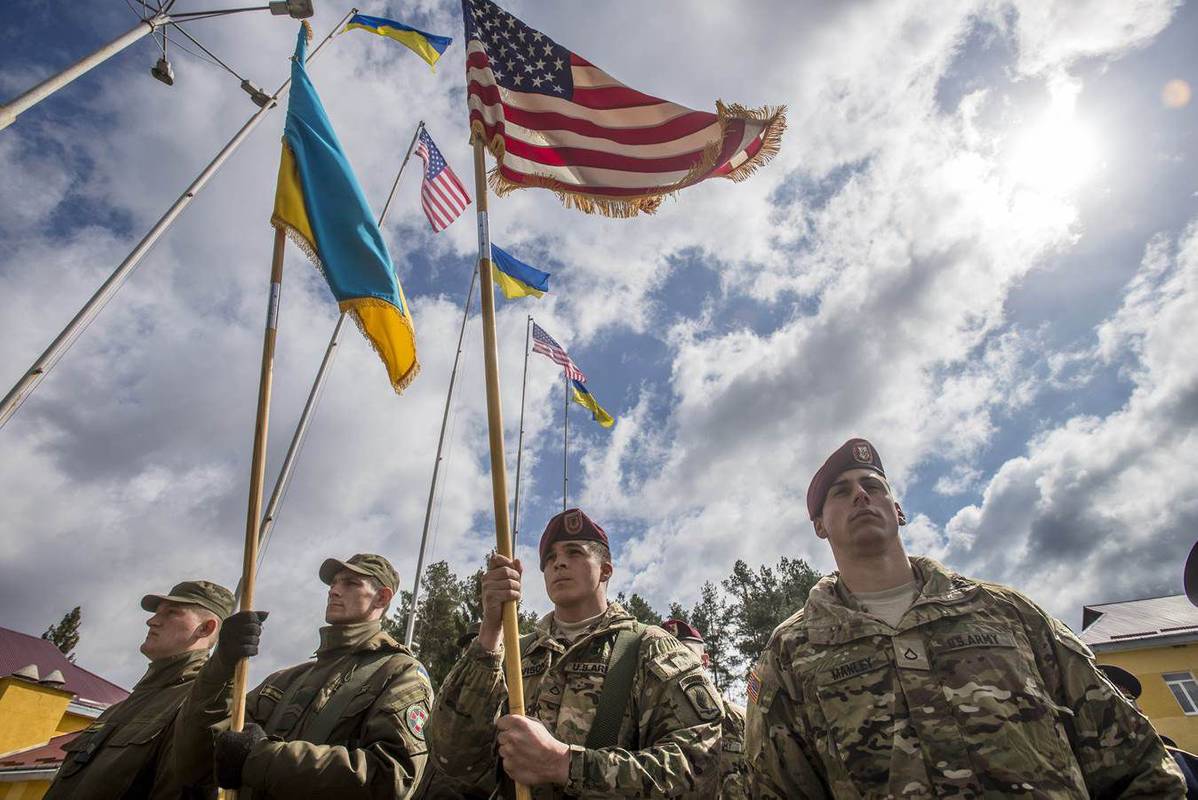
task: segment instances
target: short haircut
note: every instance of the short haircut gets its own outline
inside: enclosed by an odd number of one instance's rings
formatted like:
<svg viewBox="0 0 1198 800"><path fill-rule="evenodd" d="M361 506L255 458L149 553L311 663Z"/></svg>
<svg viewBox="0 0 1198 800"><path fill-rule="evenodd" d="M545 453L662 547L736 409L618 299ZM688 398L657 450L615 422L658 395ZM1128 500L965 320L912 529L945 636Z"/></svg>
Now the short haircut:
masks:
<svg viewBox="0 0 1198 800"><path fill-rule="evenodd" d="M583 540L580 543L587 552L598 557L601 564L612 564L610 551L609 547L598 541L590 540Z"/></svg>

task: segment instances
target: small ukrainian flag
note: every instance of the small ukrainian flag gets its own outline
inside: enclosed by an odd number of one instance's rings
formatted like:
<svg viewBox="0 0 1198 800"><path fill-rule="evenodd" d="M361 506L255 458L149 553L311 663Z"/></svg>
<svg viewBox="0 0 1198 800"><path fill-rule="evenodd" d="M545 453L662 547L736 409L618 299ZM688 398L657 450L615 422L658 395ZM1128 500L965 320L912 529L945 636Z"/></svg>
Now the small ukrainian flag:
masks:
<svg viewBox="0 0 1198 800"><path fill-rule="evenodd" d="M393 20L356 13L347 24L346 29L362 29L394 40L406 46L433 67L451 43L452 38L427 33Z"/></svg>
<svg viewBox="0 0 1198 800"><path fill-rule="evenodd" d="M582 382L572 379L573 400L591 412L594 421L605 428L610 428L614 423L614 419L606 410L601 407Z"/></svg>
<svg viewBox="0 0 1198 800"><path fill-rule="evenodd" d="M549 290L548 280L551 274L537 269L515 258L492 243L492 272L494 280L498 283L506 298L510 300L526 296L540 297Z"/></svg>

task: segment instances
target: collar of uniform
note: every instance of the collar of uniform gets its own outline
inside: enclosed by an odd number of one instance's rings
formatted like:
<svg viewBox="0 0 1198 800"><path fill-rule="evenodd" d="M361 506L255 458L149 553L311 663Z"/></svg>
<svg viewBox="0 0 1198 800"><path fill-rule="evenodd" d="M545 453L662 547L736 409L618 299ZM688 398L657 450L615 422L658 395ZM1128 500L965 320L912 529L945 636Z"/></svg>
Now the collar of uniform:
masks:
<svg viewBox="0 0 1198 800"><path fill-rule="evenodd" d="M339 655L361 649L378 649L391 638L381 630L381 622L377 620L345 625L330 625L319 628L320 644L316 652L317 658Z"/></svg>
<svg viewBox="0 0 1198 800"><path fill-rule="evenodd" d="M609 601L607 609L596 622L590 631L582 636L567 648L552 636L554 612L549 612L536 623L536 635L528 649L530 653L540 648L550 649L563 654L567 649L571 650L589 641L595 636L610 630L616 630L633 626L637 620L622 605L614 601Z"/></svg>
<svg viewBox="0 0 1198 800"><path fill-rule="evenodd" d="M208 650L193 650L152 661L145 674L135 686L134 690L142 688L157 688L169 686L194 678L208 658Z"/></svg>
<svg viewBox="0 0 1198 800"><path fill-rule="evenodd" d="M841 586L839 573L834 573L821 579L810 591L801 623L807 628L810 641L816 644L839 644L867 636L880 635L890 636L936 617L947 616L960 611L959 605L973 596L978 584L957 574L931 558L916 556L909 559L922 588L911 609L922 608L922 612L905 619L898 629L892 628L884 622L865 613L854 597Z"/></svg>

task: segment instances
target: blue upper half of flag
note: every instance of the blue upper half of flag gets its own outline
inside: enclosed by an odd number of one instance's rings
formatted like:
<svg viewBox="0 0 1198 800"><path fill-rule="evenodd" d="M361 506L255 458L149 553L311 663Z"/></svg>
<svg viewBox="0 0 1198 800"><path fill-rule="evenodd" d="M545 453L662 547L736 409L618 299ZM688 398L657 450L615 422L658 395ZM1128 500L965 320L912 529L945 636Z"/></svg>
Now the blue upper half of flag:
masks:
<svg viewBox="0 0 1198 800"><path fill-rule="evenodd" d="M512 278L529 287L543 293L549 291L549 280L550 274L535 268L517 259L496 245L492 244L492 261L499 270Z"/></svg>

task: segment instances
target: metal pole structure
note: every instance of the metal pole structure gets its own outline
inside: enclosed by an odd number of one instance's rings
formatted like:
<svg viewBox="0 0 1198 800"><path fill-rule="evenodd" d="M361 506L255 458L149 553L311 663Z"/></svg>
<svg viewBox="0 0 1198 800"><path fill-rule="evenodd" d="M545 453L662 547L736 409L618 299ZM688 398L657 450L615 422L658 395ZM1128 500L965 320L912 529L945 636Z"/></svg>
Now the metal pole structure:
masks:
<svg viewBox="0 0 1198 800"><path fill-rule="evenodd" d="M19 96L0 106L0 131L14 123L19 115L101 63L122 51L157 28L169 24L172 18L166 14L158 14L152 18L140 20L135 27L63 71L43 81Z"/></svg>
<svg viewBox="0 0 1198 800"><path fill-rule="evenodd" d="M263 348L252 457L239 610L253 609L258 541L260 523L273 370L286 234L281 226L275 229L267 319L263 341ZM242 658L237 661L234 678L231 730L240 731L244 725L249 665L249 658Z"/></svg>
<svg viewBox="0 0 1198 800"><path fill-rule="evenodd" d="M432 475L423 526L416 569L413 579L412 602L406 625L404 644L410 647L413 642L421 577L424 566L429 529L447 424L451 406L453 391L463 346L464 334L468 319L478 272L472 269L471 279L462 317L457 348L449 382Z"/></svg>
<svg viewBox="0 0 1198 800"><path fill-rule="evenodd" d="M475 131L472 138L476 189L479 252L478 269L482 306L486 400L497 554L509 558L514 556L509 526L502 419L491 251L488 223L488 191L485 168L485 150L481 131ZM503 661L510 714L525 716L525 704L521 660L517 601L504 603L502 613ZM529 786L515 783L516 800L532 800Z"/></svg>
<svg viewBox="0 0 1198 800"><path fill-rule="evenodd" d="M0 428L6 423L121 287L147 252L204 187L216 172L262 120L268 111L277 105L277 98L291 84L290 76L271 97L271 102L259 109L221 150L179 197L34 363L0 402ZM352 9L308 56L307 62L311 61L356 10Z"/></svg>
<svg viewBox="0 0 1198 800"><path fill-rule="evenodd" d="M293 435L262 520L259 535L259 561L263 557L279 508L292 476L294 465L299 453L329 369L339 345L339 338L347 315L343 311L338 319L326 349L324 356ZM383 225L401 176L407 164L419 132L423 126L423 121L419 121L406 155L402 162L378 221L379 228Z"/></svg>
<svg viewBox="0 0 1198 800"><path fill-rule="evenodd" d="M532 316L528 314L526 322L526 338L524 346L524 362L521 397L521 406L518 441L515 487L512 515L512 529L513 551L515 552L518 543L522 449L522 445L524 433L524 419L530 334L532 321Z"/></svg>
<svg viewBox="0 0 1198 800"><path fill-rule="evenodd" d="M570 400L570 379L564 367L563 369L563 385L565 392L564 396L563 417L563 490L562 510L565 511L567 507L568 489L568 416Z"/></svg>

